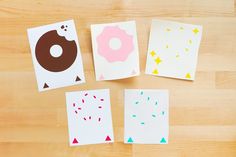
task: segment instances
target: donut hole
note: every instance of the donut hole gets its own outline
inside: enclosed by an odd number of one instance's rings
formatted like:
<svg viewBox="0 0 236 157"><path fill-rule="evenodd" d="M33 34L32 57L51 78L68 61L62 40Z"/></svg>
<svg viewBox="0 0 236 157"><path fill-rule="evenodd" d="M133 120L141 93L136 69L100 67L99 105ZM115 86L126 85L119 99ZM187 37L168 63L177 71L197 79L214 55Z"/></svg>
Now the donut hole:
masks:
<svg viewBox="0 0 236 157"><path fill-rule="evenodd" d="M63 52L63 50L61 46L59 45L53 45L52 47L51 45L50 52L51 56L55 57L56 58L61 56Z"/></svg>
<svg viewBox="0 0 236 157"><path fill-rule="evenodd" d="M112 50L116 50L120 49L122 44L120 39L118 38L114 38L116 37L112 38L111 38L109 42L109 46Z"/></svg>

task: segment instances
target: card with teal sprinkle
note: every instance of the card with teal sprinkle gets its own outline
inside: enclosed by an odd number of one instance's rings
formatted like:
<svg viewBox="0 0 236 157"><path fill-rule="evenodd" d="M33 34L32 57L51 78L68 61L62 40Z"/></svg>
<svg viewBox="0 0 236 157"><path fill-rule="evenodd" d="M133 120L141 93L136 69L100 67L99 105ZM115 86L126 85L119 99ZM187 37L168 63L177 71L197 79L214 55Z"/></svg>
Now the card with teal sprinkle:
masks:
<svg viewBox="0 0 236 157"><path fill-rule="evenodd" d="M125 89L125 112L124 143L133 144L131 143L142 144L168 144L169 124L169 97L168 90L143 89Z"/></svg>

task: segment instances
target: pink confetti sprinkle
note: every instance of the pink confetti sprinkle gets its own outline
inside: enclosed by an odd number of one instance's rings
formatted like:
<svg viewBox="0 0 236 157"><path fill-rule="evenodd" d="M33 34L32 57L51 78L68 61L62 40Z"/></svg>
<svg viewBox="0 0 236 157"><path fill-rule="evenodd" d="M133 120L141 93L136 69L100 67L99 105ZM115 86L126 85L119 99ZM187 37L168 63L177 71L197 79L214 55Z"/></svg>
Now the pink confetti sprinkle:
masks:
<svg viewBox="0 0 236 157"><path fill-rule="evenodd" d="M87 96L89 94L87 93L84 95Z"/></svg>
<svg viewBox="0 0 236 157"><path fill-rule="evenodd" d="M89 116L89 119L91 119L91 116Z"/></svg>
<svg viewBox="0 0 236 157"><path fill-rule="evenodd" d="M73 107L75 107L75 103L73 103Z"/></svg>
<svg viewBox="0 0 236 157"><path fill-rule="evenodd" d="M101 119L101 118L99 118L98 120L100 123Z"/></svg>
<svg viewBox="0 0 236 157"><path fill-rule="evenodd" d="M92 96L95 98L96 100L96 96Z"/></svg>
<svg viewBox="0 0 236 157"><path fill-rule="evenodd" d="M100 101L104 101L104 99L100 99Z"/></svg>
<svg viewBox="0 0 236 157"><path fill-rule="evenodd" d="M82 103L84 103L84 99L82 99Z"/></svg>
<svg viewBox="0 0 236 157"><path fill-rule="evenodd" d="M78 109L79 110L81 110L80 106Z"/></svg>
<svg viewBox="0 0 236 157"><path fill-rule="evenodd" d="M85 120L86 120L85 116L84 119Z"/></svg>
<svg viewBox="0 0 236 157"><path fill-rule="evenodd" d="M103 107L101 106L97 107L101 109Z"/></svg>
<svg viewBox="0 0 236 157"><path fill-rule="evenodd" d="M76 114L79 112L75 111Z"/></svg>

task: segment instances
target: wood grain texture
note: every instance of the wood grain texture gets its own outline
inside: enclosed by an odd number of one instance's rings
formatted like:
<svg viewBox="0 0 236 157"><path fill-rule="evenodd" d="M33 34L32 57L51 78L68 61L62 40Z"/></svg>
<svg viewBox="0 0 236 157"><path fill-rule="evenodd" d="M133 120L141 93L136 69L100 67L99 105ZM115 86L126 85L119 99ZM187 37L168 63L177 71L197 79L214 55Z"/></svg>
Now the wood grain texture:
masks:
<svg viewBox="0 0 236 157"><path fill-rule="evenodd" d="M71 157L75 156L86 157L110 156L115 157L153 157L160 156L183 157L189 156L194 157L236 157L236 5L235 0L114 0L93 1L89 0L68 0L64 1L48 0L0 0L0 7L0 94L0 156L9 157L24 157L28 156L49 157L55 156L64 157ZM58 89L40 93L38 91L32 63L26 29L32 27L63 21L69 19L75 20L83 58L86 80L86 84ZM192 82L144 75L147 47L151 21L152 18L164 19L203 25L203 36L200 49L197 69L196 80ZM90 24L121 21L125 20L136 20L140 53L141 76L123 80L99 82L95 82L92 54ZM170 90L170 140L168 145L131 145L123 144L123 127L124 115L123 92L124 88L158 88ZM68 141L67 120L64 92L68 91L89 89L110 88L115 138L115 144L106 144L75 147L69 147Z"/></svg>

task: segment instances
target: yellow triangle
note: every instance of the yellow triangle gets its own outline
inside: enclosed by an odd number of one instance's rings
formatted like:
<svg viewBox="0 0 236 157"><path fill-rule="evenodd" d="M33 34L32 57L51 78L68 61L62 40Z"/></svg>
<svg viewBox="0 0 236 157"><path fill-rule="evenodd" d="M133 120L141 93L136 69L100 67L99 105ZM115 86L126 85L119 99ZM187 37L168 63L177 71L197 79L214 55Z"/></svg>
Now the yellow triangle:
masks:
<svg viewBox="0 0 236 157"><path fill-rule="evenodd" d="M159 73L157 69L154 69L154 71L152 73L156 75Z"/></svg>
<svg viewBox="0 0 236 157"><path fill-rule="evenodd" d="M185 77L186 78L191 79L191 77L190 73L187 73Z"/></svg>

